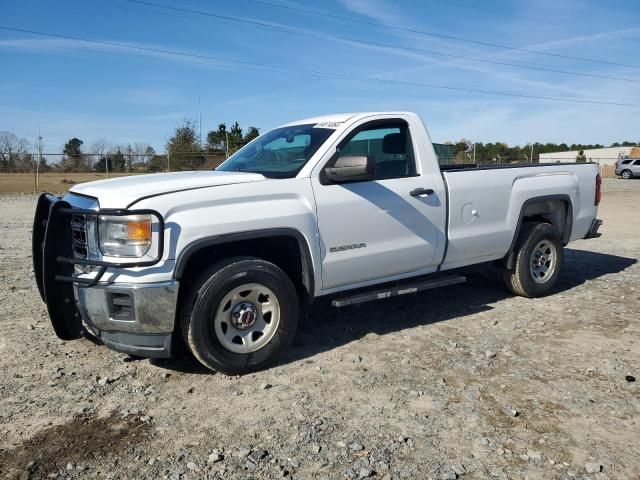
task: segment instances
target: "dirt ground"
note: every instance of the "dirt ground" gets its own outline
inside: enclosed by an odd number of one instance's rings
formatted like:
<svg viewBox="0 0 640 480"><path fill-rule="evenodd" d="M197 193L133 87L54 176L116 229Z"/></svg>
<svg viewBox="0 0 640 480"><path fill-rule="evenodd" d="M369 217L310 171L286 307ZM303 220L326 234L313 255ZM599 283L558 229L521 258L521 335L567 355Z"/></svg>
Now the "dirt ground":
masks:
<svg viewBox="0 0 640 480"><path fill-rule="evenodd" d="M135 360L84 340L65 343L55 337L31 275L30 232L35 196L1 196L0 223L0 478L179 478L412 479L499 478L522 479L640 479L640 385L630 377L640 377L640 214L640 181L606 180L600 216L604 221L602 238L572 243L567 249L558 294L532 301L507 294L492 266L467 269L467 284L339 310L320 302L302 323L290 355L274 368L244 377L230 377L209 373L188 360L157 361Z"/></svg>
<svg viewBox="0 0 640 480"><path fill-rule="evenodd" d="M126 173L110 173L108 177L106 173L79 173L69 172L65 173L53 172L46 172L39 175L38 182L38 191L43 192L61 193L66 191L75 184L127 175ZM0 172L0 194L7 193L30 193L35 191L35 179L33 173L12 173Z"/></svg>

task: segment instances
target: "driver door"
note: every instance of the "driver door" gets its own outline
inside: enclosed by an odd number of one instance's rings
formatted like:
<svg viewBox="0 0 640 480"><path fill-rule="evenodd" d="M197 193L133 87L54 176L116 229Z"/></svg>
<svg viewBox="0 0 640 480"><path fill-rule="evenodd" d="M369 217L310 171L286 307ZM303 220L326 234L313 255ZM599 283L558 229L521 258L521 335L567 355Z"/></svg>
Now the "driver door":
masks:
<svg viewBox="0 0 640 480"><path fill-rule="evenodd" d="M438 268L434 263L439 237L438 225L441 202L436 193L416 195L418 189L429 188L430 174L422 175L417 167L415 151L407 122L400 119L370 121L353 130L339 145L338 156L367 155L375 158L376 174L373 180L342 183L329 183L321 177L312 179L316 202L322 264L322 290L338 290L342 287L368 283L400 276L420 270L425 274Z"/></svg>

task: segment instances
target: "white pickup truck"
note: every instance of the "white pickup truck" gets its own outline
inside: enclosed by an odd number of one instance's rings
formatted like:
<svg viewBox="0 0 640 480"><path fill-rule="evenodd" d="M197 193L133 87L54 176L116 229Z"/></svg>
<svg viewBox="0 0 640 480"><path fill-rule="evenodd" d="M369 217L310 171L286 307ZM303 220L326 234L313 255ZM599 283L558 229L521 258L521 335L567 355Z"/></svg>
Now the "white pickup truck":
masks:
<svg viewBox="0 0 640 480"><path fill-rule="evenodd" d="M597 208L600 198L600 178L595 164L533 164L506 166L452 165L440 166L425 126L415 113L394 113L343 114L302 120L268 131L237 152L214 171L196 171L125 177L77 185L61 198L46 193L39 198L33 229L33 259L37 283L58 337L69 341L89 333L114 350L145 357L169 357L183 345L206 367L229 374L241 374L265 367L287 351L297 328L299 307L321 296L331 296L336 307L451 285L465 280L452 269L492 261L503 270L507 287L518 296L537 297L552 292L563 262L563 246L574 240L598 236Z"/></svg>

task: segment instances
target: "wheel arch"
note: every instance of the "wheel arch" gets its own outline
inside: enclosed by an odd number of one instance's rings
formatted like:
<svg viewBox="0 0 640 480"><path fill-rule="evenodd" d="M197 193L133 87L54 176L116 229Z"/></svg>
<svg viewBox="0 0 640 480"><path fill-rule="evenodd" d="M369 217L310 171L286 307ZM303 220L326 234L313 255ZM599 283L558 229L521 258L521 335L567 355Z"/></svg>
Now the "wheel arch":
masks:
<svg viewBox="0 0 640 480"><path fill-rule="evenodd" d="M528 221L542 221L550 224L557 229L564 245L568 243L570 239L573 226L573 203L569 194L557 194L531 198L524 201L521 207L517 223L509 249L503 260L504 265L510 270L513 266L515 249L524 223Z"/></svg>
<svg viewBox="0 0 640 480"><path fill-rule="evenodd" d="M173 277L186 285L201 271L219 259L230 256L250 255L270 261L279 267L290 277L303 301L310 303L314 299L315 285L313 262L310 246L305 236L298 230L291 228L273 228L211 236L199 239L186 246L180 253L177 259Z"/></svg>

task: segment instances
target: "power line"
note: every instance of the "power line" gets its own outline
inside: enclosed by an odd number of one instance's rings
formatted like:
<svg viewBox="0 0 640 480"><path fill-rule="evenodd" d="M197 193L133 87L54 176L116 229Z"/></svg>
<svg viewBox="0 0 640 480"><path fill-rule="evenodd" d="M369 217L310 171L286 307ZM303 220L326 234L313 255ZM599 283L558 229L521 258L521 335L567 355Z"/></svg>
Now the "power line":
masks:
<svg viewBox="0 0 640 480"><path fill-rule="evenodd" d="M529 65L496 60L485 59L456 54L379 42L370 41L329 33L320 32L282 25L275 25L271 23L202 11L160 4L143 0L129 0L129 2L184 13L194 14L222 20L246 24L262 28L266 28L289 33L318 37L326 37L364 45L394 49L403 51L421 53L451 58L525 69L583 77L604 79L634 83L640 83L640 80L636 79L606 75L569 71L550 67Z"/></svg>
<svg viewBox="0 0 640 480"><path fill-rule="evenodd" d="M528 21L532 20L532 17L526 15L518 14L501 10L497 10L480 7L476 5L471 5L461 2L450 0L431 0L431 3L436 2L443 4L447 4L457 8L465 9L499 17L512 19L517 18L522 19Z"/></svg>
<svg viewBox="0 0 640 480"><path fill-rule="evenodd" d="M599 59L584 57L571 56L538 50L529 49L481 41L444 34L440 34L430 31L414 29L395 25L391 25L373 21L338 15L325 12L275 3L267 0L245 0L249 2L266 6L279 8L329 18L372 26L400 31L459 42L472 44L507 50L573 60L594 63L638 69L640 69L640 65L622 63Z"/></svg>
<svg viewBox="0 0 640 480"><path fill-rule="evenodd" d="M396 80L377 77L372 77L355 74L326 72L296 67L287 67L270 64L212 56L151 47L146 47L118 42L95 40L74 36L4 26L0 25L0 29L10 31L30 34L53 38L72 40L91 44L100 45L179 56L181 57L203 59L235 65L251 69L266 70L275 73L286 73L325 78L350 80L426 88L484 94L562 102L585 104L593 104L630 107L640 107L640 104L636 104L619 101L590 100L586 98L556 97L517 92L509 92L451 86L447 85Z"/></svg>
<svg viewBox="0 0 640 480"><path fill-rule="evenodd" d="M469 5L451 0L436 0L442 3L444 3L452 5L456 7L467 9L490 14L502 16L509 15L505 12L501 12L480 7L473 5Z"/></svg>

